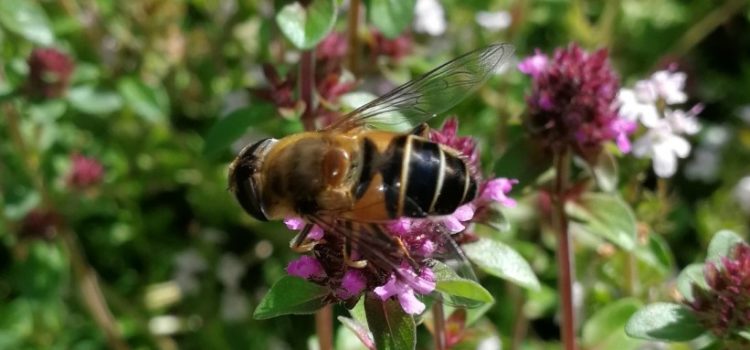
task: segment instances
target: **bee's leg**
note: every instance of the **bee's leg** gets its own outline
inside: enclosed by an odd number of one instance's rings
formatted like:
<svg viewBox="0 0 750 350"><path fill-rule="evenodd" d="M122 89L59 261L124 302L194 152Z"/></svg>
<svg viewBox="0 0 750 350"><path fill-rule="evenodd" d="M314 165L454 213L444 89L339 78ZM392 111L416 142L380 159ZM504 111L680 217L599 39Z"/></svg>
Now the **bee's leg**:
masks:
<svg viewBox="0 0 750 350"><path fill-rule="evenodd" d="M429 138L429 131L430 129L428 124L426 123L421 123L413 129L410 133L411 134L422 137L427 138Z"/></svg>
<svg viewBox="0 0 750 350"><path fill-rule="evenodd" d="M298 253L303 253L311 251L318 242L313 240L307 240L307 237L313 226L312 224L306 224L302 230L290 241L290 248L294 251Z"/></svg>
<svg viewBox="0 0 750 350"><path fill-rule="evenodd" d="M361 269L367 267L367 260L355 260L357 261L351 259L351 254L352 250L351 241L347 238L344 239L343 254L343 258L346 265L354 268Z"/></svg>
<svg viewBox="0 0 750 350"><path fill-rule="evenodd" d="M419 264L413 259L409 253L409 251L400 238L395 238L396 243L397 242L399 250L403 255L404 258L414 270L418 272L419 270Z"/></svg>

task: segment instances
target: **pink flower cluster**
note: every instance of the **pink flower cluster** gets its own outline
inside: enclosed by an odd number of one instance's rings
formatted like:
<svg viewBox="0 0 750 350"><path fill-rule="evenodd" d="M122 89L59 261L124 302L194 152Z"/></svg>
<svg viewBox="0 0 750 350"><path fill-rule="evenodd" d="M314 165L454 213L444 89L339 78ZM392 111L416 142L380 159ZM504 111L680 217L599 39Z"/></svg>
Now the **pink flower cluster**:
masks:
<svg viewBox="0 0 750 350"><path fill-rule="evenodd" d="M99 184L102 180L104 172L104 169L102 165L97 159L74 153L71 157L71 169L68 175L67 182L69 186L79 189L84 189Z"/></svg>
<svg viewBox="0 0 750 350"><path fill-rule="evenodd" d="M597 155L605 141L615 141L622 152L628 152L631 147L627 136L635 131L636 123L619 117L616 100L619 84L618 77L609 63L607 50L601 50L591 53L586 52L574 43L566 48L557 49L551 58L537 50L534 55L523 60L518 66L519 70L531 76L533 80L531 95L527 97L528 111L528 127L548 147L554 149L569 147L586 159L591 159Z"/></svg>
<svg viewBox="0 0 750 350"><path fill-rule="evenodd" d="M73 60L66 54L53 48L38 48L33 50L27 61L29 68L29 74L27 84L28 93L33 97L40 98L55 98L63 96L69 84L70 78L74 68Z"/></svg>
<svg viewBox="0 0 750 350"><path fill-rule="evenodd" d="M729 257L723 257L719 263L707 263L704 270L705 280L709 288L708 290L693 284L693 300L686 302L698 318L702 325L718 337L730 341L744 341L744 345L750 347L750 341L742 338L736 333L747 330L750 325L750 245L742 243L736 245Z"/></svg>
<svg viewBox="0 0 750 350"><path fill-rule="evenodd" d="M344 264L341 254L342 243L340 237L327 234L316 225L307 238L320 241L314 248L313 256L303 256L291 262L286 271L291 275L303 278L330 288L332 299L351 303L355 301L365 292L370 291L383 300L390 298L397 299L405 312L409 314L421 314L426 307L416 296L432 293L436 286L435 276L430 267L430 262L435 253L444 249L446 234L456 234L465 231L469 224L477 220L475 213L493 203L509 206L515 205L515 201L507 196L516 181L503 178L496 178L480 184L479 194L475 200L460 207L450 215L419 219L401 218L385 225L387 232L401 241L412 259L420 265L416 270L407 261L403 261L399 267L389 270L368 267L364 269L353 268ZM431 140L447 145L462 153L477 171L477 146L471 138L456 136L457 120L449 119L441 130L433 130L430 136ZM301 230L306 222L298 218L289 218L284 222L291 230ZM358 254L355 250L352 258L356 259Z"/></svg>

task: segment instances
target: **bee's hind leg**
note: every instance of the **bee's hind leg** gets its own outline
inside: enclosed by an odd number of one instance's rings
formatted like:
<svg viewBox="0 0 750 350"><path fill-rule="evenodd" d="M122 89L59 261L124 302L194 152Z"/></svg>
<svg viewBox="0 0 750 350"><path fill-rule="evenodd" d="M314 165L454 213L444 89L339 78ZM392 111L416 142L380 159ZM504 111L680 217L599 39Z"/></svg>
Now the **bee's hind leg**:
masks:
<svg viewBox="0 0 750 350"><path fill-rule="evenodd" d="M359 269L365 268L367 265L367 260L352 260L351 256L352 250L351 241L345 237L345 243L343 247L343 259L347 266Z"/></svg>
<svg viewBox="0 0 750 350"><path fill-rule="evenodd" d="M313 226L312 224L306 224L302 230L294 237L290 243L290 248L294 251L298 253L303 253L311 251L318 242L314 240L308 240L307 237Z"/></svg>

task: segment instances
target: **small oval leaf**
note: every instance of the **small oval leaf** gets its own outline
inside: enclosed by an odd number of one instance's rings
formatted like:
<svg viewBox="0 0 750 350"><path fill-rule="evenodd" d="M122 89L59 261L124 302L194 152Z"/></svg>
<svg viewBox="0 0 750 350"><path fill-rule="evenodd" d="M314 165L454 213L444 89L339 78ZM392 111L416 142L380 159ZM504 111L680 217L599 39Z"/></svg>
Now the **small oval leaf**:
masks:
<svg viewBox="0 0 750 350"><path fill-rule="evenodd" d="M718 260L722 257L729 256L736 244L744 242L742 238L731 230L723 230L718 232L717 232L711 240L709 244L707 256L707 260Z"/></svg>
<svg viewBox="0 0 750 350"><path fill-rule="evenodd" d="M230 113L216 122L206 135L203 151L204 156L211 158L216 156L244 134L251 125L257 124L265 120L275 116L275 110L272 105L265 103L261 103L238 109Z"/></svg>
<svg viewBox="0 0 750 350"><path fill-rule="evenodd" d="M627 251L631 251L635 248L636 234L636 220L631 208L621 199L615 195L603 193L586 193L575 201L569 201L566 205L566 211L571 218L581 222L580 228L586 230L588 233L602 237L611 241Z"/></svg>
<svg viewBox="0 0 750 350"><path fill-rule="evenodd" d="M122 78L118 83L118 90L128 106L138 115L148 122L153 123L161 123L166 121L169 111L169 101L166 93L161 86L150 86L138 79L131 77Z"/></svg>
<svg viewBox="0 0 750 350"><path fill-rule="evenodd" d="M436 261L432 268L435 275L436 285L436 290L452 296L478 301L485 303L493 303L494 299L490 293L476 281L471 280L460 277L457 273L446 264Z"/></svg>
<svg viewBox="0 0 750 350"><path fill-rule="evenodd" d="M326 300L330 292L325 288L300 278L291 276L285 276L273 285L269 291L263 298L254 312L253 317L256 319L266 319L289 314L309 314L314 312L327 304Z"/></svg>
<svg viewBox="0 0 750 350"><path fill-rule="evenodd" d="M693 300L693 284L697 285L705 289L708 289L703 272L704 268L704 264L697 263L689 265L681 271L676 280L676 288L685 299L691 301Z"/></svg>
<svg viewBox="0 0 750 350"><path fill-rule="evenodd" d="M582 334L582 342L585 348L594 349L618 349L625 350L638 348L643 341L630 338L628 338L624 332L624 327L627 323L629 319L643 304L637 298L625 298L608 305L598 311L587 320L583 327Z"/></svg>
<svg viewBox="0 0 750 350"><path fill-rule="evenodd" d="M306 7L299 2L293 2L286 5L281 8L276 16L276 21L281 31L293 45L300 49L311 49L321 41L332 30L337 15L335 0L314 0Z"/></svg>
<svg viewBox="0 0 750 350"><path fill-rule="evenodd" d="M380 30L386 37L394 38L400 35L409 25L412 21L416 3L416 0L371 0L367 2L370 20L376 28Z"/></svg>
<svg viewBox="0 0 750 350"><path fill-rule="evenodd" d="M0 23L9 30L32 42L43 46L47 46L52 44L54 40L54 33L52 32L48 18L42 8L36 1L22 0L2 0L0 3Z"/></svg>
<svg viewBox="0 0 750 350"><path fill-rule="evenodd" d="M462 246L468 258L481 269L490 274L510 281L526 288L537 290L540 288L540 284L531 267L521 255L509 246L497 241L485 238L481 238L476 242L466 244Z"/></svg>
<svg viewBox="0 0 750 350"><path fill-rule="evenodd" d="M683 306L672 303L656 303L651 304L640 310L630 318L625 328L626 334L632 337L650 340L673 341L688 341L696 338L705 332L704 330L691 312Z"/></svg>

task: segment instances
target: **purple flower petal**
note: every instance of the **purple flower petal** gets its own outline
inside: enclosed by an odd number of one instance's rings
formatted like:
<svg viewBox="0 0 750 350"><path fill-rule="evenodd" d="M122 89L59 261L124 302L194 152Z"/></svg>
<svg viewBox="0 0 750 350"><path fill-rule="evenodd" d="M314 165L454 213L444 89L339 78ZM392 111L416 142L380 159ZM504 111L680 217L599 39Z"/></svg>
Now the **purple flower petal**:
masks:
<svg viewBox="0 0 750 350"><path fill-rule="evenodd" d="M363 291L366 286L367 281L363 274L359 271L355 269L350 269L345 272L341 282L341 287L337 291L336 295L342 299L348 299L358 295Z"/></svg>
<svg viewBox="0 0 750 350"><path fill-rule="evenodd" d="M298 217L286 217L283 222L287 227L287 228L291 230L298 230L302 229L305 225L306 224L303 219L302 219Z"/></svg>
<svg viewBox="0 0 750 350"><path fill-rule="evenodd" d="M507 197L507 193L511 192L513 185L518 184L518 180L503 178L497 178L487 182L483 191L480 197L497 202L507 207L513 207L516 205L516 201L511 198Z"/></svg>
<svg viewBox="0 0 750 350"><path fill-rule="evenodd" d="M392 274L388 281L383 285L375 288L373 291L381 300L386 300L392 296L397 295L403 292L406 287L402 284L398 283L395 274Z"/></svg>
<svg viewBox="0 0 750 350"><path fill-rule="evenodd" d="M534 55L530 56L523 60L518 64L518 69L522 72L533 77L535 77L541 74L546 70L548 63L548 57L540 52L537 48Z"/></svg>
<svg viewBox="0 0 750 350"><path fill-rule="evenodd" d="M407 314L414 315L422 313L425 309L425 304L418 300L411 289L410 289L402 293L397 296L399 302L402 308Z"/></svg>
<svg viewBox="0 0 750 350"><path fill-rule="evenodd" d="M286 270L289 275L295 276L307 279L314 278L321 278L325 276L325 272L321 264L315 259L309 256L302 256L298 259L290 262L287 267Z"/></svg>

